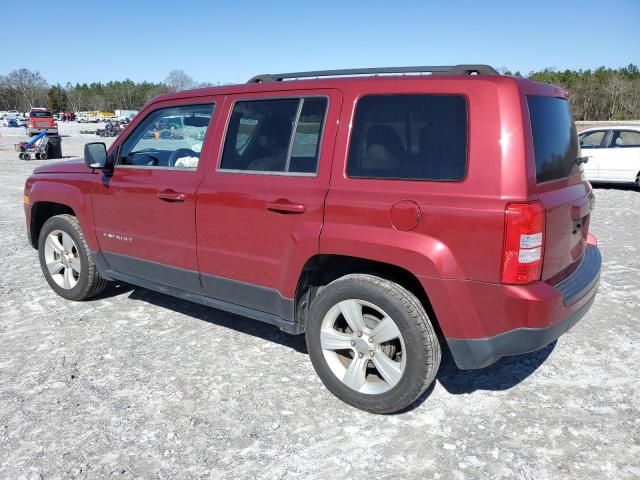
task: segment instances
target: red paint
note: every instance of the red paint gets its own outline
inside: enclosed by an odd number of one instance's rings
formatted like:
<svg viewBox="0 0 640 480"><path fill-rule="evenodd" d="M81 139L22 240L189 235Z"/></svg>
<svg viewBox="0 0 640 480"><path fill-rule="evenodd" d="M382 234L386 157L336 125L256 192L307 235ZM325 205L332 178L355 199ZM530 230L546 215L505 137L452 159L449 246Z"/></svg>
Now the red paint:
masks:
<svg viewBox="0 0 640 480"><path fill-rule="evenodd" d="M431 77L407 76L309 80L228 86L162 95L146 105L109 150L112 156L130 131L154 109L171 105L216 102L216 108L204 144L198 170L191 172L117 167L109 183L80 164L40 166L24 187L31 203L50 200L70 206L78 216L92 250L100 249L279 290L281 296L294 299L303 264L316 254L348 255L399 266L413 273L425 287L445 336L457 338L478 338L525 326L533 327L554 324L580 306L584 301L565 308L558 292L549 284L567 275L579 259L588 241L588 211L581 206L592 196L590 185L578 176L537 186L526 94L553 96L561 94L555 87L512 77L435 75ZM361 95L394 94L460 94L467 98L469 123L467 176L460 182L442 182L346 178L345 166L355 105ZM218 171L222 143L233 102L239 99L293 97L301 95L327 95L329 103L317 176L288 176L241 174ZM504 249L505 211L509 203L537 202L544 208L545 227L542 272L527 285L502 285L501 270ZM575 211L583 214L581 231L574 235L570 229ZM106 237L105 232L131 237L134 241L126 243ZM181 194L181 201L167 201L161 196ZM25 208L29 226L30 205Z"/></svg>

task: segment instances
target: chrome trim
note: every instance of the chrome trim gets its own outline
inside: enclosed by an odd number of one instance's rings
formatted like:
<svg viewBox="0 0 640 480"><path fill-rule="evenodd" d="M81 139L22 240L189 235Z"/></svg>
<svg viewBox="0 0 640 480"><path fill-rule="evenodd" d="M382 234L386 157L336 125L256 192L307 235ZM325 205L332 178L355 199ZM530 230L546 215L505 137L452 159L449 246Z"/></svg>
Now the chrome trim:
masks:
<svg viewBox="0 0 640 480"><path fill-rule="evenodd" d="M153 170L172 171L176 171L197 172L201 162L199 162L198 167L192 168L194 167L167 167L157 166L137 165L133 165L115 164L113 169L134 169Z"/></svg>
<svg viewBox="0 0 640 480"><path fill-rule="evenodd" d="M236 174L266 175L277 176L287 176L310 177L316 178L318 173L296 172L274 171L261 171L251 170L229 169L225 169L223 170L217 170L216 173L227 174L225 173Z"/></svg>
<svg viewBox="0 0 640 480"><path fill-rule="evenodd" d="M297 129L299 122L300 116L305 99L301 98L298 103L295 119L293 123L292 128L289 145L288 146L287 157L286 159L284 172L289 173L290 164L293 147L295 139L297 133ZM317 160L319 161L319 157Z"/></svg>

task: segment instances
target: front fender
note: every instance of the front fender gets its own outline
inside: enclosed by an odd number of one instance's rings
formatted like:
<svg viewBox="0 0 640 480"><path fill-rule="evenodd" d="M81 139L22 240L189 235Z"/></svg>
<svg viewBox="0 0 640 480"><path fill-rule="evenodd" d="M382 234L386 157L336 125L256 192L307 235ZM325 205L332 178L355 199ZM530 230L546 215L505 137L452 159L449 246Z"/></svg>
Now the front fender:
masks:
<svg viewBox="0 0 640 480"><path fill-rule="evenodd" d="M91 187L90 183L81 181L76 184L67 183L69 179L52 179L40 180L36 178L31 187L29 194L29 201L32 211L39 202L46 202L55 203L67 206L72 209L79 222L84 234L86 242L92 251L98 251L98 244L96 239L93 221L93 216L91 200Z"/></svg>

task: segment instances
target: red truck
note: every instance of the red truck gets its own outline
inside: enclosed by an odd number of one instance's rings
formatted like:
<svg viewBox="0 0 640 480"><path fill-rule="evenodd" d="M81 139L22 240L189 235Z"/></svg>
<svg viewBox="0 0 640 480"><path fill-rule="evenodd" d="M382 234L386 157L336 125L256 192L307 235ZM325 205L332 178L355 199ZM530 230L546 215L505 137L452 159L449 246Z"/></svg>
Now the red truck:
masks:
<svg viewBox="0 0 640 480"><path fill-rule="evenodd" d="M107 151L103 143L86 144L85 159L41 166L25 181L24 204L29 241L38 250L43 273L53 290L67 299L82 300L102 291L109 280L123 281L272 324L289 333L305 334L310 359L327 388L345 402L373 413L393 413L410 405L434 380L440 363L442 344L446 343L460 369L484 368L503 356L535 351L556 339L583 317L596 297L602 258L588 227L595 196L583 175L579 144L566 90L554 86L501 75L486 65L461 65L452 67L412 67L311 72L257 76L246 84L164 94L148 103Z"/></svg>
<svg viewBox="0 0 640 480"><path fill-rule="evenodd" d="M58 126L54 119L52 112L45 108L32 108L29 113L27 123L27 132L30 137L36 135L44 130L49 134L58 134Z"/></svg>

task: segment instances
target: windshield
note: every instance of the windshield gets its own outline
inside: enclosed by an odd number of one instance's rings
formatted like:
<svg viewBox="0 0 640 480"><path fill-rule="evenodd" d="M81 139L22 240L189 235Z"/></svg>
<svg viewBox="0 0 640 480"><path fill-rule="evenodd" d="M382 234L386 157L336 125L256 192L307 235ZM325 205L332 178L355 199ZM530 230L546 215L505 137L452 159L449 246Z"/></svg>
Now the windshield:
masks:
<svg viewBox="0 0 640 480"><path fill-rule="evenodd" d="M581 168L576 160L579 156L578 136L568 100L559 98L536 96L527 96L528 105L533 139L537 181L539 183L572 176L580 172Z"/></svg>

